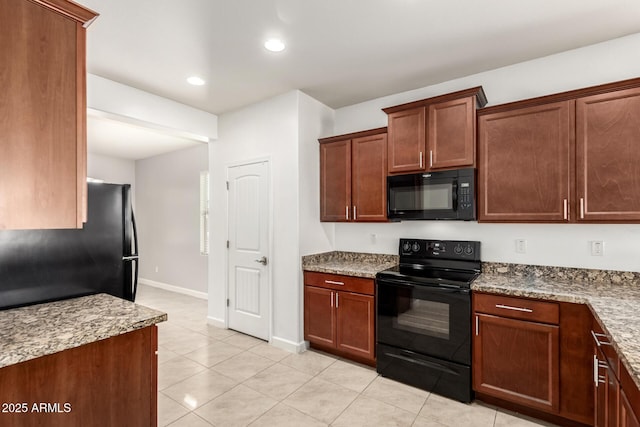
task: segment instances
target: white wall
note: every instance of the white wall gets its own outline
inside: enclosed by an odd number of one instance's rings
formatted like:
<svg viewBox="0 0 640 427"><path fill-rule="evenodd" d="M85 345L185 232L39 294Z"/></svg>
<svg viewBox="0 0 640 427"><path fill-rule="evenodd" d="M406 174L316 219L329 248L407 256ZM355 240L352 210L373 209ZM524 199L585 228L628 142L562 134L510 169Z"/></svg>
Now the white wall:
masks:
<svg viewBox="0 0 640 427"><path fill-rule="evenodd" d="M91 178L100 179L108 183L123 184L132 184L132 191L135 186L135 161L131 160L112 157L98 154L88 153L87 160L87 176Z"/></svg>
<svg viewBox="0 0 640 427"><path fill-rule="evenodd" d="M302 293L300 260L301 246L305 252L330 250L332 246L332 231L327 232L317 219L319 198L317 133L332 133L332 110L299 91L293 91L219 117L219 139L209 144L211 183L211 241L209 303L209 321L225 326L225 306L227 287L226 269L227 257L227 200L226 179L228 166L268 158L270 163L271 201L273 207L271 253L272 324L271 342L275 345L295 351L303 346L301 309ZM302 228L310 238L303 243L300 238ZM311 168L299 169L300 162L315 165Z"/></svg>
<svg viewBox="0 0 640 427"><path fill-rule="evenodd" d="M640 271L640 225L512 224L484 224L457 222L436 222L420 221L395 224L336 224L335 249L370 252L397 253L397 239L403 237L480 240L482 244L482 260L533 264ZM498 104L640 76L640 33L630 36L478 74L432 86L381 98L335 110L335 133L340 134L382 126L386 126L386 116L380 109L386 107L480 85L484 87L490 105ZM589 240L605 240L604 257L594 257L589 254L588 245ZM514 239L528 239L527 254L516 254Z"/></svg>
<svg viewBox="0 0 640 427"><path fill-rule="evenodd" d="M208 169L208 148L205 143L199 146L136 161L136 217L138 226L141 281L162 286L177 287L183 292L202 297L206 296L207 288L208 259L199 253L199 214L200 210L199 199L200 172Z"/></svg>

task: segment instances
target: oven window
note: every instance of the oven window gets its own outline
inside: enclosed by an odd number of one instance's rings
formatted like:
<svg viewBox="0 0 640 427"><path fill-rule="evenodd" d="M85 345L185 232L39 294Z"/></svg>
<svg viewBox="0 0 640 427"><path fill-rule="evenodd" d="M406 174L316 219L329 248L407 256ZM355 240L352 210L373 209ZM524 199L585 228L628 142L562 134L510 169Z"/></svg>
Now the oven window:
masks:
<svg viewBox="0 0 640 427"><path fill-rule="evenodd" d="M448 340L450 332L449 329L449 304L432 301L417 299L400 299L398 302L404 307L398 307L398 315L393 320L394 328L405 330L411 332Z"/></svg>

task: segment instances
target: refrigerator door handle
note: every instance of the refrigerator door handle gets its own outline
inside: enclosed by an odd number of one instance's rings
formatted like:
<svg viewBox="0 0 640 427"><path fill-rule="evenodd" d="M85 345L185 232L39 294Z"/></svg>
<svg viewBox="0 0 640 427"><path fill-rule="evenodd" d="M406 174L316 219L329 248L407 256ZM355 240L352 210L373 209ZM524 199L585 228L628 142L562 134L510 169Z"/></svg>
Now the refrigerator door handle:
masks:
<svg viewBox="0 0 640 427"><path fill-rule="evenodd" d="M133 249L134 253L131 256L136 258L131 261L135 262L134 279L133 287L132 292L132 301L134 301L137 293L138 277L139 262L138 249L138 243L136 222L134 213L132 208L131 214L133 233Z"/></svg>

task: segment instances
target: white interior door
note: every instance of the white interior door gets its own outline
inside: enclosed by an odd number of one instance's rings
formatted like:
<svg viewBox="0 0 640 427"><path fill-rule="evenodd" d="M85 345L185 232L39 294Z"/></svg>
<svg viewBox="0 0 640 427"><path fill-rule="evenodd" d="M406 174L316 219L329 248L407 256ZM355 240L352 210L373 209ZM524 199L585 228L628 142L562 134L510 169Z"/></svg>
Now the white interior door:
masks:
<svg viewBox="0 0 640 427"><path fill-rule="evenodd" d="M267 161L228 168L229 249L228 280L228 324L229 328L266 340L269 340L270 313L269 296L269 209L268 181L269 165Z"/></svg>

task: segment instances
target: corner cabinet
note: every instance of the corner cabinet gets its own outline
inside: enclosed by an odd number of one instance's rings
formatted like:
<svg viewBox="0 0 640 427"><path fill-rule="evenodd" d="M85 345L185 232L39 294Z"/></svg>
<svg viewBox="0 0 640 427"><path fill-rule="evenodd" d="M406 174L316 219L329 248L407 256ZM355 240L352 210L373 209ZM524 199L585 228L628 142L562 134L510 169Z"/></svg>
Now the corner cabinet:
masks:
<svg viewBox="0 0 640 427"><path fill-rule="evenodd" d="M0 71L0 81L3 93L0 99L0 229L81 228L86 216L86 99L85 28L98 15L74 2L63 0L1 0L0 5L0 61L3 65Z"/></svg>
<svg viewBox="0 0 640 427"><path fill-rule="evenodd" d="M640 222L640 148L637 135L640 128L640 78L486 108L478 113L478 208L478 222L556 222L560 223L603 222Z"/></svg>
<svg viewBox="0 0 640 427"><path fill-rule="evenodd" d="M372 279L315 272L304 271L304 338L314 347L344 357L372 365L375 365L375 311L374 280Z"/></svg>
<svg viewBox="0 0 640 427"><path fill-rule="evenodd" d="M387 128L380 128L367 131L320 139L320 221L345 222L349 221L368 222L383 222L387 220L386 186L387 166Z"/></svg>
<svg viewBox="0 0 640 427"><path fill-rule="evenodd" d="M383 109L388 116L388 174L406 173L475 166L476 158L476 107L483 107L487 101L481 86L466 90Z"/></svg>

